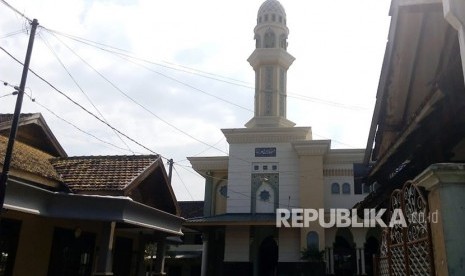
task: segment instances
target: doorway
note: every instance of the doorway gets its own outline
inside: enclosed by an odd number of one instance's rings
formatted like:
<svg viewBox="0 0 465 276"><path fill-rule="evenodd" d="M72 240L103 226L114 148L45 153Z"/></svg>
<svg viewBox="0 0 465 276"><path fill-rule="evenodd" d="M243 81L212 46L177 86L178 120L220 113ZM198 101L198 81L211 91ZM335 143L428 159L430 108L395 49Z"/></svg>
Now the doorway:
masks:
<svg viewBox="0 0 465 276"><path fill-rule="evenodd" d="M276 242L272 236L268 236L270 237L265 238L260 245L258 255L258 268L259 276L273 276L277 275L278 253L278 246Z"/></svg>

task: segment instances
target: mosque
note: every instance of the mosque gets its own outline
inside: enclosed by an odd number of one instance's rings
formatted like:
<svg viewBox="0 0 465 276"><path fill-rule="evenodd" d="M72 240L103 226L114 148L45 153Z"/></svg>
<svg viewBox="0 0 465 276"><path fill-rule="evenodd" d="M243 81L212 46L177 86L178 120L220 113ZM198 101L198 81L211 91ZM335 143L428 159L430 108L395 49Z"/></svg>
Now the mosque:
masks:
<svg viewBox="0 0 465 276"><path fill-rule="evenodd" d="M202 230L203 244L202 275L372 275L372 256L379 248L377 228L323 228L316 220L305 227L276 227L276 209L306 208L318 210L324 209L327 217L331 208L351 208L365 197L369 191L357 177L358 163L362 162L365 149L331 149L331 140L313 140L311 127L298 127L286 117L287 109L287 72L295 59L287 50L289 32L285 10L277 0L267 0L260 6L254 31L256 46L248 60L255 73L255 93L254 116L245 124L245 128L221 129L229 144L229 156L201 157L188 158L196 171L205 178L204 217L189 219L187 226ZM310 271L320 274L306 274Z"/></svg>

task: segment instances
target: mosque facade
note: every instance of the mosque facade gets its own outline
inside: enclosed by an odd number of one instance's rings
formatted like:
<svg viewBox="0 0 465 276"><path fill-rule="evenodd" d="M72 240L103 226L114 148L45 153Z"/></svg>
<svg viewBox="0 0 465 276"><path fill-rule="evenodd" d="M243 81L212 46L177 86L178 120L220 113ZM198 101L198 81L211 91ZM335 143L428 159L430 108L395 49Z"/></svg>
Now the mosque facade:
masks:
<svg viewBox="0 0 465 276"><path fill-rule="evenodd" d="M276 220L278 210L306 209L323 210L326 219L331 209L340 208L349 209L366 196L367 188L356 178L357 166L363 159L364 149L332 149L330 140L313 140L311 127L299 127L287 118L287 73L295 58L287 51L289 31L285 9L277 0L267 0L260 6L254 31L256 46L248 60L255 73L255 89L254 116L242 128L222 129L229 145L229 156L199 157L188 158L196 171L205 178L204 217L189 219L187 225L201 230L203 237L202 275L316 275L307 273L319 271L323 275L372 275L372 256L379 248L377 228L323 227L317 220L301 227L277 227Z"/></svg>

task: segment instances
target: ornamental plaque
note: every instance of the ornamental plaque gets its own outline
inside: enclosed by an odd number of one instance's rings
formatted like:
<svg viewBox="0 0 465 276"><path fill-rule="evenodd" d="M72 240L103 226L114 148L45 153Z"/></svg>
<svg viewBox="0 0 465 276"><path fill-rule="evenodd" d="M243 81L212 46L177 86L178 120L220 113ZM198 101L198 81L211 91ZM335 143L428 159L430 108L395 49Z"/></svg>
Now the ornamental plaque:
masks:
<svg viewBox="0 0 465 276"><path fill-rule="evenodd" d="M276 157L276 148L274 147L270 148L255 148L255 157Z"/></svg>

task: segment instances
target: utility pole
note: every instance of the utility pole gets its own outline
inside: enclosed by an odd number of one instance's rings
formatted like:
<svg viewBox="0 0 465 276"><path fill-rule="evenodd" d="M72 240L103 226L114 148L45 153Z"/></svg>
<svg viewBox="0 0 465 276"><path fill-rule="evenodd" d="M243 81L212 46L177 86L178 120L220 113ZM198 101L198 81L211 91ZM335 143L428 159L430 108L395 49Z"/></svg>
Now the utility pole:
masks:
<svg viewBox="0 0 465 276"><path fill-rule="evenodd" d="M169 159L168 161L169 169L169 173L168 177L169 185L171 185L172 179L172 171L174 162L173 159Z"/></svg>
<svg viewBox="0 0 465 276"><path fill-rule="evenodd" d="M8 141L4 159L2 171L0 179L0 212L3 208L5 198L6 188L12 156L13 149L14 143L16 136L20 116L24 93L25 86L28 73L29 69L30 60L36 31L38 24L37 18L32 20L31 24L31 28L29 40L24 65L19 89L14 113Z"/></svg>

